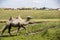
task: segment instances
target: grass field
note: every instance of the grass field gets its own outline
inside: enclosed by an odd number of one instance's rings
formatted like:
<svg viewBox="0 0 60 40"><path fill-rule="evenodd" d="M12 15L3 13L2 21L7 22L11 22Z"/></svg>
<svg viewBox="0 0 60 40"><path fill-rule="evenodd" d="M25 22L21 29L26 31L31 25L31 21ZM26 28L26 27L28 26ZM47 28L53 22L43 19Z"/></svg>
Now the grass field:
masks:
<svg viewBox="0 0 60 40"><path fill-rule="evenodd" d="M4 34L6 35L2 36L4 37L0 37L0 40L57 40L58 39L59 40L60 36L59 37L60 33L60 22L58 21L57 23L56 21L52 22L51 21L49 22L43 22L38 24L34 24L28 25L30 27L27 27L28 32L29 34L27 35L24 34L26 34L25 30L21 30L21 32L19 36L14 36L17 34L15 33L12 34L14 35L9 37L8 35L5 34L6 33L7 33L7 30ZM57 26L55 28L51 28L46 31L43 32L39 31L39 33L36 33L38 31L36 30L40 30L44 28L50 27L54 27L52 26ZM0 28L2 28L2 27L4 24L5 23L1 24L0 23ZM33 32L35 33L37 34L34 34L29 35L31 32L32 34ZM13 31L13 28L12 29Z"/></svg>
<svg viewBox="0 0 60 40"><path fill-rule="evenodd" d="M19 36L16 36L16 33L18 32L12 33L12 37L11 35L10 37L7 33L7 29L5 32L3 38L0 34L0 40L60 40L60 11L58 10L0 10L0 20L4 20L2 21L7 20L8 20L10 16L11 16L15 17L19 15L24 19L28 16L32 16L34 18L30 21L33 22L40 22L42 23L30 24L29 23L28 27L26 27L28 32L28 36L25 31L26 30L21 30L21 32ZM2 28L5 24L6 23L0 23L0 31ZM12 32L14 31L12 30L16 30L16 28L12 28L11 31ZM1 35L1 31L0 33ZM49 27L50 27L50 28L49 29Z"/></svg>
<svg viewBox="0 0 60 40"><path fill-rule="evenodd" d="M26 18L27 16L31 16L35 19L60 19L60 11L58 10L0 10L0 19L2 20L3 19L7 19L11 16L15 17L19 15L23 18Z"/></svg>

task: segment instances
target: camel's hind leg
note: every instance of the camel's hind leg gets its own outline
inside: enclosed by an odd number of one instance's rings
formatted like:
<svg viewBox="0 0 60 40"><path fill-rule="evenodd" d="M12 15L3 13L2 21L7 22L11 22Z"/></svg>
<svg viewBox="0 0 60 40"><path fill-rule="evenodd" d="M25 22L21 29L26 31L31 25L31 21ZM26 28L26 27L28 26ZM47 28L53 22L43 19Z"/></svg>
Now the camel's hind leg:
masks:
<svg viewBox="0 0 60 40"><path fill-rule="evenodd" d="M3 36L3 34L7 28L7 25L5 25L2 30L1 36L2 34Z"/></svg>

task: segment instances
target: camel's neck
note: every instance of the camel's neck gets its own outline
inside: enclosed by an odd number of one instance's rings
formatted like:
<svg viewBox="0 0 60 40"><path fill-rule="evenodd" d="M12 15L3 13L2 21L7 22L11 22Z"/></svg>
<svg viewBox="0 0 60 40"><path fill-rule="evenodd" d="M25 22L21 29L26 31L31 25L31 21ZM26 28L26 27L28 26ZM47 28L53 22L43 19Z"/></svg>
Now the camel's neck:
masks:
<svg viewBox="0 0 60 40"><path fill-rule="evenodd" d="M26 19L26 22L30 21L30 19Z"/></svg>
<svg viewBox="0 0 60 40"><path fill-rule="evenodd" d="M31 19L26 19L25 24L29 24L30 20Z"/></svg>

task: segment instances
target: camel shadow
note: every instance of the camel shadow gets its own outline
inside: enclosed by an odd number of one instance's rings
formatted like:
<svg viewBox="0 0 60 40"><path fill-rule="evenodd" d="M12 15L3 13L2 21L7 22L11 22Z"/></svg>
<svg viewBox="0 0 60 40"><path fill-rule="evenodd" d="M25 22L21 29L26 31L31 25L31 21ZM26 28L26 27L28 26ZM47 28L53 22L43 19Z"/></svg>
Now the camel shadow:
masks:
<svg viewBox="0 0 60 40"><path fill-rule="evenodd" d="M1 36L0 34L0 37L13 37L18 35L14 35L8 36L10 35L3 35Z"/></svg>

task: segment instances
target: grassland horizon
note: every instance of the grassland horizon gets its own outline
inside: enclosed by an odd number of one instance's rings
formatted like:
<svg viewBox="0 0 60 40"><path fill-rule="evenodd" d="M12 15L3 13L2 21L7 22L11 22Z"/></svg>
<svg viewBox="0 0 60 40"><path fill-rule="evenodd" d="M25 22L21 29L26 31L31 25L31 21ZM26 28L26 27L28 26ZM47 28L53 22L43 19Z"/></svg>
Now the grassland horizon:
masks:
<svg viewBox="0 0 60 40"><path fill-rule="evenodd" d="M28 16L32 16L34 20L35 19L60 19L60 11L58 10L0 10L0 19L7 19L11 16L15 17L19 15L24 19Z"/></svg>

